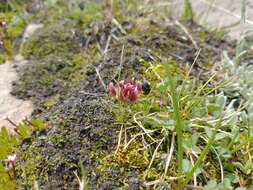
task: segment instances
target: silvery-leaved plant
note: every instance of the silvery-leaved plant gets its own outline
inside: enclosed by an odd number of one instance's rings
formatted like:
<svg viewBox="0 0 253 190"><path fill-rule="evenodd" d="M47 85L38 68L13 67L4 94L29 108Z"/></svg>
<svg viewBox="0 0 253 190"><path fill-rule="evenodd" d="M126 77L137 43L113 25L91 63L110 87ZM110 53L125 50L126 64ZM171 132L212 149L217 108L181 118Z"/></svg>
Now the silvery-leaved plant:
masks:
<svg viewBox="0 0 253 190"><path fill-rule="evenodd" d="M243 62L239 64L234 60L230 59L227 53L228 52L224 52L224 62L223 68L224 74L224 80L228 82L226 86L222 90L231 98L237 98L241 100L239 101L243 101L243 106L245 106L245 110L241 113L241 119L243 124L247 126L253 126L253 77L252 79L253 73L253 66Z"/></svg>

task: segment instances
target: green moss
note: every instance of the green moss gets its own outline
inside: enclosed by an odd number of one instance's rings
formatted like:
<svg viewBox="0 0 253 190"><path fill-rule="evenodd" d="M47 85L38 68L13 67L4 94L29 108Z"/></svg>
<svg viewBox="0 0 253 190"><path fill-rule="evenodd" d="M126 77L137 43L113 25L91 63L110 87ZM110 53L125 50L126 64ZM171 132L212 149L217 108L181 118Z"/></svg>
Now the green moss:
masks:
<svg viewBox="0 0 253 190"><path fill-rule="evenodd" d="M72 63L76 66L78 66L86 63L86 59L85 61L84 58L81 54L75 54L73 57Z"/></svg>
<svg viewBox="0 0 253 190"><path fill-rule="evenodd" d="M20 17L22 16L17 16L12 19L12 22L10 22L7 28L7 32L8 36L9 37L13 39L19 37L21 37L24 31L26 26L26 22L25 22L24 18Z"/></svg>
<svg viewBox="0 0 253 190"><path fill-rule="evenodd" d="M6 55L2 54L0 54L0 64L3 64L6 60Z"/></svg>
<svg viewBox="0 0 253 190"><path fill-rule="evenodd" d="M85 1L85 5L83 10L80 9L78 5L78 3L75 3L71 9L70 14L70 18L77 21L82 24L83 27L87 27L91 22L95 22L97 20L101 20L103 11L102 10L102 5L103 4L94 2L91 0L87 0L89 1Z"/></svg>
<svg viewBox="0 0 253 190"><path fill-rule="evenodd" d="M64 138L60 136L56 136L52 139L52 143L57 147L60 148L64 146L65 142Z"/></svg>
<svg viewBox="0 0 253 190"><path fill-rule="evenodd" d="M21 77L21 80L17 81L15 85L12 93L22 98L35 97L36 102L45 101L45 107L50 108L55 102L54 100L50 101L50 98L53 97L58 98L54 95L60 96L64 96L72 89L81 81L85 79L85 74L88 66L93 63L88 60L92 59L84 54L71 52L67 52L57 55L55 55L59 53L54 52L54 53L47 56L38 60L31 61L31 65L28 65L24 70ZM95 56L92 58L94 62Z"/></svg>
<svg viewBox="0 0 253 190"><path fill-rule="evenodd" d="M47 163L46 165L41 165L43 158L39 150L39 147L34 143L33 145L29 147L30 148L25 151L25 154L21 154L21 155L20 159L29 161L27 162L26 163L21 165L17 165L17 170L19 174L19 175L25 180L21 182L23 183L18 185L21 187L25 184L25 185L29 185L31 187L33 186L34 182L37 178L38 175L40 175L39 170L44 167L47 167ZM46 176L42 176L40 177L44 177Z"/></svg>
<svg viewBox="0 0 253 190"><path fill-rule="evenodd" d="M45 101L44 106L47 108L45 109L50 109L51 108L57 104L57 98L55 97L53 97Z"/></svg>
<svg viewBox="0 0 253 190"><path fill-rule="evenodd" d="M34 35L29 39L27 43L25 43L22 53L26 58L31 57L31 56L37 59L42 59L50 55L54 55L55 56L64 58L65 57L70 58L73 54L78 53L80 49L79 42L75 39L73 34L71 30L72 27L73 29L73 25L64 24L62 23L57 23L59 24L54 24L47 26L40 30Z"/></svg>

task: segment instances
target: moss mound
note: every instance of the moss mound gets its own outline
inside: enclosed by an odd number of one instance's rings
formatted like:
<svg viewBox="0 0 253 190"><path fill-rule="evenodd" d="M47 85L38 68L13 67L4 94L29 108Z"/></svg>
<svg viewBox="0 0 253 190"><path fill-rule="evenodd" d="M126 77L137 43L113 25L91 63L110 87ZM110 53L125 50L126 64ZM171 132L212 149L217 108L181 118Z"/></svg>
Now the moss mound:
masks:
<svg viewBox="0 0 253 190"><path fill-rule="evenodd" d="M47 133L36 137L29 143L24 144L19 154L20 162L19 172L21 176L18 183L23 187L31 187L35 178L42 189L75 189L78 182L73 172L77 170L80 174L80 167L77 163L82 162L85 168L91 189L140 189L143 185L142 177L147 164L142 158L143 152L128 151L127 156L128 162L120 162L122 158L112 157L117 145L118 133L121 126L114 124L114 120L107 105L107 94L100 81L93 66L86 71L86 79L79 82L74 89L63 83L68 83L69 77L79 68L70 66L68 62L61 60L48 59L51 62L33 63L21 78L19 86L23 84L21 94L30 93L34 96L38 94L44 96L57 95L61 90L70 92L64 92L65 96L47 110L40 114L40 118L49 123L52 127ZM126 79L134 77L142 79L148 61L155 62L167 58L171 58L177 67L185 67L185 64L193 62L193 47L191 41L186 38L184 33L177 27L169 27L163 25L150 25L150 28L159 27L159 31L143 34L142 32L125 35L120 41L114 39L110 44L105 59L94 59L95 67L99 68L101 78L106 85L121 74L121 78ZM189 30L195 31L197 43L203 48L203 53L197 63L195 69L196 73L203 72L206 67L210 67L212 63L218 60L220 52L216 49L218 44L230 48L230 44L220 40L213 39L209 33L195 25L189 25ZM35 35L26 47L27 56L32 55L43 60L50 58L51 53L59 58L74 49L67 47L67 50L62 50L59 45L66 47L60 36L56 38L55 33L47 33L48 38L42 38L46 41L50 37L58 46L53 48L47 45L37 46L35 41L42 42L41 38ZM100 36L93 40L99 40L102 47L106 47L106 41ZM119 70L123 45L124 51L123 67ZM64 40L72 46L73 39L63 35ZM107 28L103 28L99 34L106 34ZM40 31L39 36L45 36ZM207 40L211 45L206 46ZM136 155L139 159L134 162ZM84 51L91 51L89 47ZM37 81L28 83L23 81ZM204 34L205 38L199 38ZM36 46L31 46L31 42ZM41 98L42 102L46 100Z"/></svg>
<svg viewBox="0 0 253 190"><path fill-rule="evenodd" d="M146 67L170 58L172 67L183 68L193 63L197 50L183 29L176 25L171 25L162 18L155 20L146 16L135 15L134 19L122 21L122 26L105 21L91 23L88 27L84 29L73 21L60 20L53 24L47 24L24 45L23 55L30 60L30 64L20 69L20 80L15 84L13 94L21 98L31 98L37 104L37 110L33 115L48 123L52 128L45 133L33 136L32 140L23 144L18 155L19 161L18 172L20 176L18 180L19 187L26 189L32 188L34 180L38 181L39 187L43 189L77 189L78 183L74 170L80 175L80 161L85 168L90 189L145 189L143 180L143 176L148 164L143 155L148 156L152 154L142 151L136 151L140 145L136 144L127 152L119 151L119 156L113 157L118 142L119 124L115 124L115 120L109 109L107 91L102 84L108 85L110 81L121 79L127 80L134 77L141 81L144 77ZM195 65L194 73L205 81L205 71L220 59L221 48L232 49L232 45L224 40L213 38L213 35L202 28L192 23L182 22L187 30L191 33L198 46L202 51ZM153 175L156 171L150 174L151 181ZM99 72L99 77L95 69ZM180 73L180 69L176 69Z"/></svg>

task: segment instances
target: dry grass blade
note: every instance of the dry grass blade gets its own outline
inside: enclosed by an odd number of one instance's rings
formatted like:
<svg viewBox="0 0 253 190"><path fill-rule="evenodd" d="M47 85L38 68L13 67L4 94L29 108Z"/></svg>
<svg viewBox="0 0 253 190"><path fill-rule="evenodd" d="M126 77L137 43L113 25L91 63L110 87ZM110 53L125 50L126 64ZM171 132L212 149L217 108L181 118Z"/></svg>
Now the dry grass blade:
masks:
<svg viewBox="0 0 253 190"><path fill-rule="evenodd" d="M104 55L106 55L109 48L110 42L111 42L111 38L112 38L110 34L107 40L105 48L103 52Z"/></svg>
<svg viewBox="0 0 253 190"><path fill-rule="evenodd" d="M114 18L113 17L112 21L119 29L120 30L122 34L126 35L127 33L118 21Z"/></svg>
<svg viewBox="0 0 253 190"><path fill-rule="evenodd" d="M114 155L116 155L119 149L121 142L122 135L123 129L123 125L121 125L121 129L119 133L118 142L117 147L115 151Z"/></svg>
<svg viewBox="0 0 253 190"><path fill-rule="evenodd" d="M99 72L99 70L96 66L95 69L95 70L98 77L102 86L103 86L104 90L107 91L106 85L105 84Z"/></svg>
<svg viewBox="0 0 253 190"><path fill-rule="evenodd" d="M201 50L201 48L200 48L197 53L197 55L196 55L192 64L186 76L187 80L188 79L191 72L200 54Z"/></svg>
<svg viewBox="0 0 253 190"><path fill-rule="evenodd" d="M161 179L157 179L159 180L149 181L151 182L146 182L144 183L146 187L147 186L151 186L163 183L165 181ZM168 181L176 181L183 178L185 176L181 176L179 177L169 177L165 179Z"/></svg>
<svg viewBox="0 0 253 190"><path fill-rule="evenodd" d="M154 132L156 130L147 132L143 133L140 133L133 136L135 137L133 137L128 141L123 150L125 151L128 147L137 137L145 135L149 135L149 134ZM155 142L154 140L153 142Z"/></svg>
<svg viewBox="0 0 253 190"><path fill-rule="evenodd" d="M163 143L164 139L164 137L159 143L156 148L152 156L150 163L148 167L148 171L150 169L154 160L158 150L161 144Z"/></svg>
<svg viewBox="0 0 253 190"><path fill-rule="evenodd" d="M179 25L179 29L180 27L183 31L191 41L194 46L195 49L199 49L199 48L196 42L192 36L188 31L184 25L182 24L177 20L175 20L175 23L178 27Z"/></svg>
<svg viewBox="0 0 253 190"><path fill-rule="evenodd" d="M142 124L141 122L137 121L136 116L142 113L143 112L139 112L135 114L134 113L133 119L136 124L143 130L145 134L147 134L148 137L153 141L155 141L153 137L149 134L151 132L145 128Z"/></svg>
<svg viewBox="0 0 253 190"><path fill-rule="evenodd" d="M35 179L34 184L34 188L35 190L39 190L39 186L37 181Z"/></svg>
<svg viewBox="0 0 253 190"><path fill-rule="evenodd" d="M170 146L169 153L167 158L165 167L164 176L168 175L167 174L171 159L174 151L175 141L175 133L173 133L172 136L171 145Z"/></svg>
<svg viewBox="0 0 253 190"><path fill-rule="evenodd" d="M194 179L194 186L197 186L197 179L195 171L193 175ZM194 161L190 152L189 155L192 166L194 166Z"/></svg>

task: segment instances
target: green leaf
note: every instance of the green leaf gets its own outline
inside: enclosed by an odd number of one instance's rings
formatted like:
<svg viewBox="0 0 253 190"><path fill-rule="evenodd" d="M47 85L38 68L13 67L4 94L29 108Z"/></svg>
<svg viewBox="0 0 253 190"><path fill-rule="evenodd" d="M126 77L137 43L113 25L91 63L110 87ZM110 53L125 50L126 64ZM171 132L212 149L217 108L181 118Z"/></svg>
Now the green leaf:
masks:
<svg viewBox="0 0 253 190"><path fill-rule="evenodd" d="M218 133L215 138L216 141L223 139L229 135L225 133Z"/></svg>
<svg viewBox="0 0 253 190"><path fill-rule="evenodd" d="M207 105L208 113L209 113L213 115L215 115L215 112L220 111L223 109L220 105L216 104L209 104Z"/></svg>
<svg viewBox="0 0 253 190"><path fill-rule="evenodd" d="M196 133L194 133L191 137L191 145L196 145L198 140L200 136L200 134Z"/></svg>
<svg viewBox="0 0 253 190"><path fill-rule="evenodd" d="M168 120L163 122L163 126L167 129L173 131L175 128L175 121L173 120Z"/></svg>
<svg viewBox="0 0 253 190"><path fill-rule="evenodd" d="M253 165L250 161L245 164L243 164L239 162L233 162L232 164L238 168L245 174L247 174L247 175L251 173L253 166Z"/></svg>
<svg viewBox="0 0 253 190"><path fill-rule="evenodd" d="M241 116L241 119L244 124L247 124L248 122L248 116L246 112L244 111L243 111L240 116Z"/></svg>
<svg viewBox="0 0 253 190"><path fill-rule="evenodd" d="M232 173L228 173L227 175L226 173L226 178L228 179L233 183L238 183L239 181L239 179L237 175Z"/></svg>
<svg viewBox="0 0 253 190"><path fill-rule="evenodd" d="M6 143L7 143L8 139L8 132L6 128L4 127L2 127L1 130L1 135L0 133L1 137L0 139L3 144Z"/></svg>
<svg viewBox="0 0 253 190"><path fill-rule="evenodd" d="M253 126L253 112L248 115L249 125L252 126Z"/></svg>
<svg viewBox="0 0 253 190"><path fill-rule="evenodd" d="M31 122L34 128L34 130L43 130L47 128L47 125L41 121L39 120L33 119Z"/></svg>
<svg viewBox="0 0 253 190"><path fill-rule="evenodd" d="M222 184L221 182L218 187L218 189L223 190L232 190L233 188L231 185L231 181L229 179L225 178Z"/></svg>
<svg viewBox="0 0 253 190"><path fill-rule="evenodd" d="M168 91L169 89L170 82L168 78L165 79L165 80L157 85L158 90L163 93Z"/></svg>
<svg viewBox="0 0 253 190"><path fill-rule="evenodd" d="M191 162L187 159L183 159L183 172L186 173L190 172L192 168L192 166Z"/></svg>
<svg viewBox="0 0 253 190"><path fill-rule="evenodd" d="M210 180L212 181L208 181L207 185L204 187L208 190L217 190L218 189L218 185L216 180Z"/></svg>
<svg viewBox="0 0 253 190"><path fill-rule="evenodd" d="M231 155L231 154L228 149L222 147L221 146L218 150L219 155L223 158L226 159L232 156Z"/></svg>
<svg viewBox="0 0 253 190"><path fill-rule="evenodd" d="M24 139L26 139L30 137L32 133L32 129L28 126L23 124L20 124L17 128L21 138Z"/></svg>
<svg viewBox="0 0 253 190"><path fill-rule="evenodd" d="M7 30L8 36L13 38L14 37L19 37L23 32L25 28L26 24L23 18L19 16L15 16L17 17L14 17L8 26Z"/></svg>
<svg viewBox="0 0 253 190"><path fill-rule="evenodd" d="M234 190L247 190L247 188L243 187L238 187Z"/></svg>
<svg viewBox="0 0 253 190"><path fill-rule="evenodd" d="M227 97L222 94L220 94L217 96L216 103L217 104L221 106L221 108L224 108L226 104L227 98Z"/></svg>
<svg viewBox="0 0 253 190"><path fill-rule="evenodd" d="M211 131L210 127L204 127L206 133L209 139L212 135L212 129Z"/></svg>
<svg viewBox="0 0 253 190"><path fill-rule="evenodd" d="M184 12L182 18L186 20L193 20L193 15L194 17L193 12L192 5L190 1L191 0L185 0L184 3Z"/></svg>

